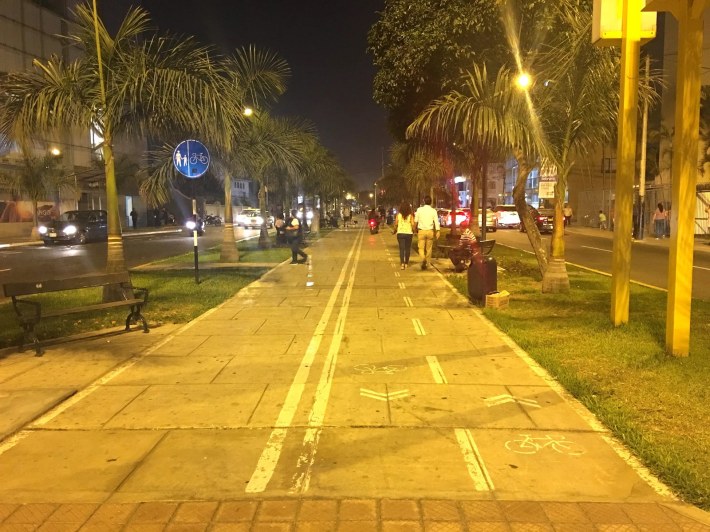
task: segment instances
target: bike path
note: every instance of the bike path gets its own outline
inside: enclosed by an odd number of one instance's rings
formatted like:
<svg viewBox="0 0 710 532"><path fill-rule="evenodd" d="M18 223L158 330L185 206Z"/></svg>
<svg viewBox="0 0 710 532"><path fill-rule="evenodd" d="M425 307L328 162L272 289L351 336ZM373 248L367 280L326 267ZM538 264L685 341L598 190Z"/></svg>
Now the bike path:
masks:
<svg viewBox="0 0 710 532"><path fill-rule="evenodd" d="M606 431L521 351L445 283L437 271L416 268L400 271L394 236L341 229L310 247L312 265L280 266L200 319L157 335L123 335L109 342L97 338L50 348L40 365L12 356L13 364L0 364L0 389L42 390L61 383L80 391L0 445L0 530L17 526L85 529L314 530L595 530L622 525L624 530L706 530L706 515L678 504L648 474L630 466ZM87 382L92 370L100 379Z"/></svg>

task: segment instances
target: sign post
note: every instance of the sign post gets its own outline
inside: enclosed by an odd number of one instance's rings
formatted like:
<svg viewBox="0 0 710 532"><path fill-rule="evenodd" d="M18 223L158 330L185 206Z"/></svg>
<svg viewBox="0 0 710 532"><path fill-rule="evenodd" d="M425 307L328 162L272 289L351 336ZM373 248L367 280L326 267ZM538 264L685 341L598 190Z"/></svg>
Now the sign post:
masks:
<svg viewBox="0 0 710 532"><path fill-rule="evenodd" d="M210 157L209 152L205 146L200 142L196 140L185 140L180 143L173 152L173 163L177 171L189 179L196 179L202 176L209 169ZM194 261L195 281L199 285L198 242L198 221L196 201L193 181L193 196L192 200L193 218L193 241Z"/></svg>

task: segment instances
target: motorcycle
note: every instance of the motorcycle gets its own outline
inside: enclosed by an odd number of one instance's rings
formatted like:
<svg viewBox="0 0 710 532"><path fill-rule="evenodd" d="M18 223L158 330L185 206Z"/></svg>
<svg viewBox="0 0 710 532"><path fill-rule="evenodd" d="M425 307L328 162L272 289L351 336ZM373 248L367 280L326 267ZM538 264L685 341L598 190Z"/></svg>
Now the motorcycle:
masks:
<svg viewBox="0 0 710 532"><path fill-rule="evenodd" d="M373 235L378 233L379 231L379 225L377 220L375 219L371 219L367 222L369 223L370 233L371 234Z"/></svg>
<svg viewBox="0 0 710 532"><path fill-rule="evenodd" d="M205 218L205 224L208 225L218 226L222 224L222 220L220 216L216 215L206 215Z"/></svg>
<svg viewBox="0 0 710 532"><path fill-rule="evenodd" d="M205 228L205 223L200 217L195 220L193 216L192 218L189 218L185 221L184 228L191 236L194 231L196 231L198 236L203 236Z"/></svg>

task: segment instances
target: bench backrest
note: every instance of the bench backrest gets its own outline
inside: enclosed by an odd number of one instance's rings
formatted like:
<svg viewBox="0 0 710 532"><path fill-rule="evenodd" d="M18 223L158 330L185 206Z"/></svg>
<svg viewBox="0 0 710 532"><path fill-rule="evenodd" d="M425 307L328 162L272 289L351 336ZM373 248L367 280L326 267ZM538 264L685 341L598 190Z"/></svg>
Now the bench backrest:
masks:
<svg viewBox="0 0 710 532"><path fill-rule="evenodd" d="M19 296L44 293L103 286L114 284L130 283L130 274L126 271L113 273L92 274L63 279L55 279L36 281L16 282L3 284L3 288L5 297Z"/></svg>

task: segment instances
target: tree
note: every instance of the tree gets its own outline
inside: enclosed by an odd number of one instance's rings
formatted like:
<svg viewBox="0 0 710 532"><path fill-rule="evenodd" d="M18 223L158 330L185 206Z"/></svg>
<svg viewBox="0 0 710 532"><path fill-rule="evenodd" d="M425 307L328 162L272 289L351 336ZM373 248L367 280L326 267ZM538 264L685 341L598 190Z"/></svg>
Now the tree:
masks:
<svg viewBox="0 0 710 532"><path fill-rule="evenodd" d="M514 152L519 168L514 194L516 206L538 261L541 273L545 272L547 265L547 254L542 244L540 234L527 208L524 196L524 182L533 166L529 161L536 161L539 148L535 137L531 131L531 122L524 96L516 87L513 73L501 67L494 80L490 80L485 66L473 65L473 69L462 80L462 90L454 91L432 102L411 125L408 130L408 135L454 140L473 155L481 157L480 166L487 166L488 159Z"/></svg>
<svg viewBox="0 0 710 532"><path fill-rule="evenodd" d="M550 25L549 20L541 15L550 3L543 0L528 0L524 2L483 0L388 0L378 20L368 34L368 49L377 70L374 81L374 100L389 112L390 129L397 139L404 140L406 128L432 100L458 87L460 76L474 63L486 63L496 69L503 64L512 64L519 49L510 45L508 35L522 33L526 40L534 44ZM520 20L519 24L507 29L501 20ZM526 28L526 32L520 32L520 28Z"/></svg>
<svg viewBox="0 0 710 532"><path fill-rule="evenodd" d="M244 104L239 95L227 81L213 51L188 38L173 39L150 34L148 13L139 8L131 8L115 34L111 35L90 6L80 4L74 12L76 20L69 39L85 52L78 60L67 63L57 56L45 61L35 60L33 71L10 73L0 84L0 89L6 96L0 103L0 134L9 139L30 135L43 135L57 130L92 129L103 139L102 149L105 168L109 236L107 272L125 269L114 163L114 142L121 135L161 135L177 129L188 130L196 124L203 124L202 133L211 144L229 144L224 135Z"/></svg>

